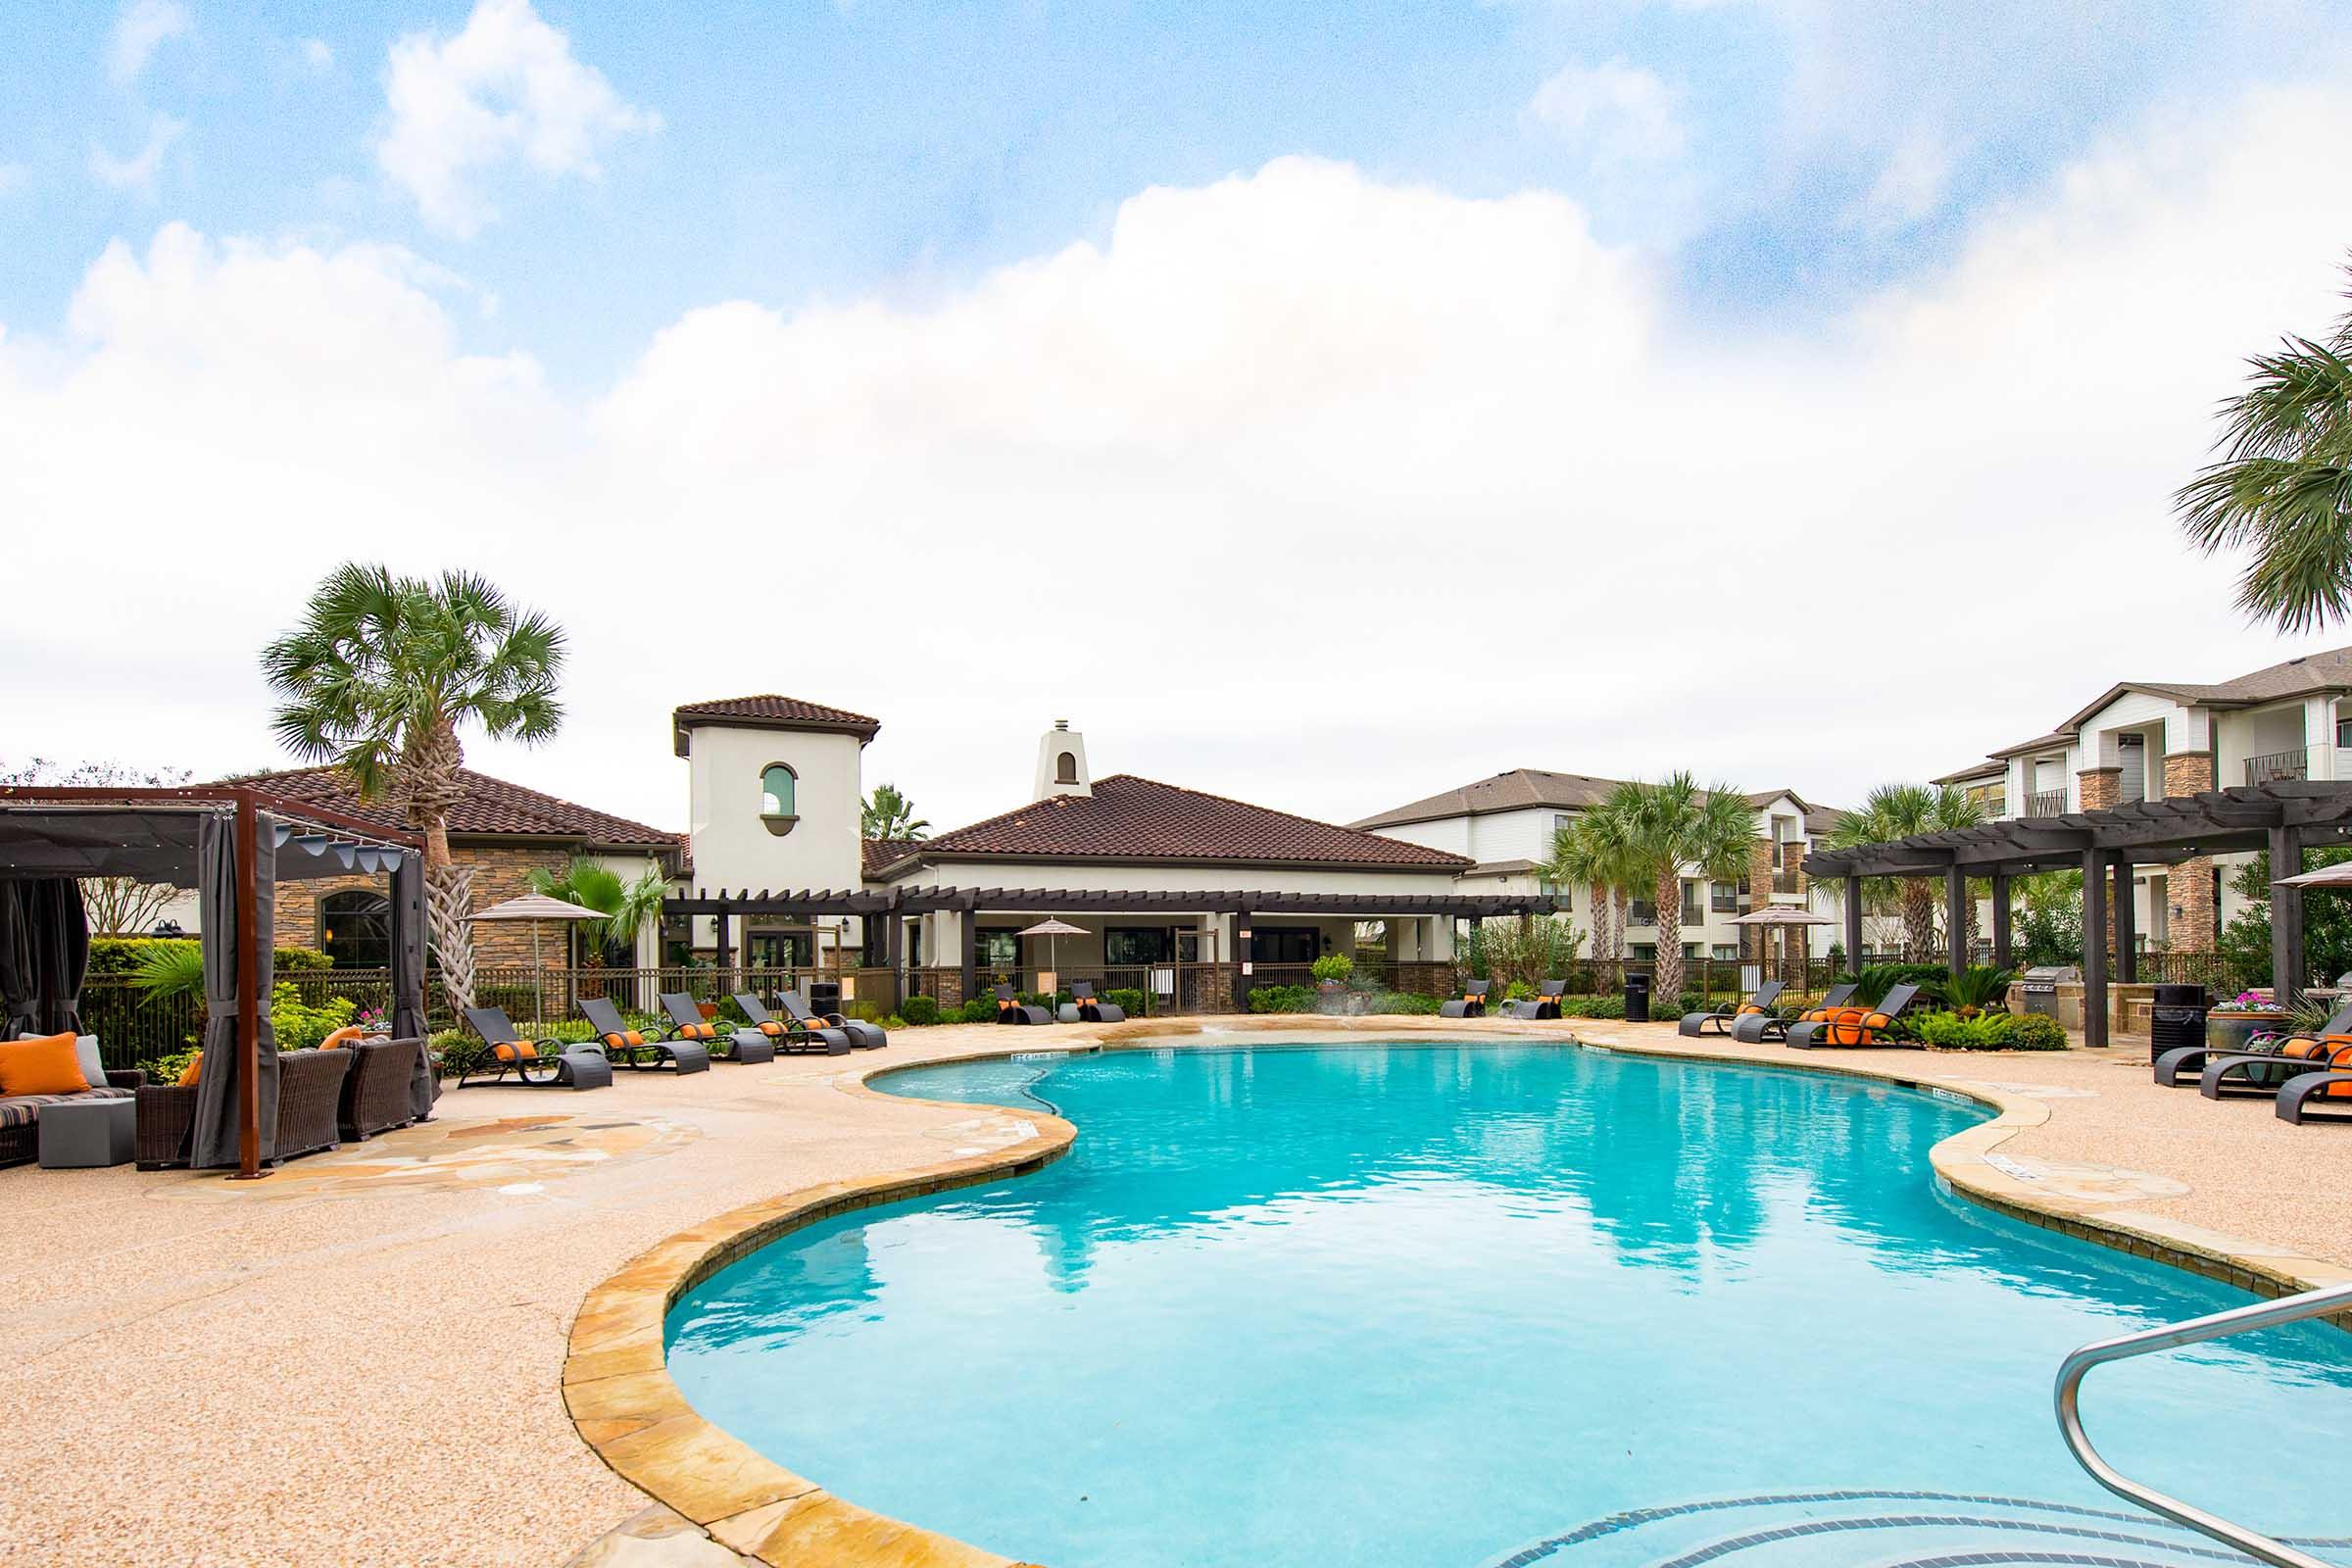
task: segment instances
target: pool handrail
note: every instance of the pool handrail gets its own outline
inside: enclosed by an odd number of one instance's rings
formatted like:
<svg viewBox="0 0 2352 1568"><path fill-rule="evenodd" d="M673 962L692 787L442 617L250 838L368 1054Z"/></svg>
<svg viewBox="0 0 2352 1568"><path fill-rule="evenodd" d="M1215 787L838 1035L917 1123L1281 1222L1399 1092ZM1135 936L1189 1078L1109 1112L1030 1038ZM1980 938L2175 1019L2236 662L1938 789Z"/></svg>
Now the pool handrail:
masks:
<svg viewBox="0 0 2352 1568"><path fill-rule="evenodd" d="M2080 1387L2088 1370L2106 1363L2352 1309L2352 1284L2324 1288L2082 1346L2064 1359L2055 1383L2054 1401L2061 1435L2076 1460L2089 1476L2107 1490L2150 1511L2224 1544L2274 1568L2335 1568L2324 1560L2123 1476L2096 1451L2083 1427L2079 1406Z"/></svg>

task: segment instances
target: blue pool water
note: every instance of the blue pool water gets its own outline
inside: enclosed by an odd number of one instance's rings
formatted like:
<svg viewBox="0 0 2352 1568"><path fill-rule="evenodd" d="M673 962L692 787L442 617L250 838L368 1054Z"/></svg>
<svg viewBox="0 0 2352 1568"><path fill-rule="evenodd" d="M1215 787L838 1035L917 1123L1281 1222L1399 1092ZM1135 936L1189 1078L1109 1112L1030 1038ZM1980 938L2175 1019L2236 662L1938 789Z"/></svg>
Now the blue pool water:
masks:
<svg viewBox="0 0 2352 1568"><path fill-rule="evenodd" d="M1726 1068L1554 1047L1416 1045L1150 1052L918 1068L883 1081L895 1093L1059 1110L1081 1129L1072 1153L1037 1175L848 1216L802 1232L727 1269L679 1301L669 1322L671 1371L704 1415L855 1502L1053 1568L1473 1568L1510 1558L1544 1567L1661 1560L1905 1563L1970 1541L1965 1523L2002 1514L2090 1530L2114 1562L2204 1561L2191 1548L2114 1545L2162 1534L2080 1475L2055 1436L2048 1387L2061 1355L2082 1342L2244 1301L2224 1287L1992 1215L1936 1190L1929 1149L1988 1112L1937 1097L1803 1073ZM2306 1325L2094 1372L2084 1402L2094 1435L2124 1468L2274 1533L2352 1537L2352 1335ZM1788 1542L1780 1532L1806 1519L1835 1534Z"/></svg>

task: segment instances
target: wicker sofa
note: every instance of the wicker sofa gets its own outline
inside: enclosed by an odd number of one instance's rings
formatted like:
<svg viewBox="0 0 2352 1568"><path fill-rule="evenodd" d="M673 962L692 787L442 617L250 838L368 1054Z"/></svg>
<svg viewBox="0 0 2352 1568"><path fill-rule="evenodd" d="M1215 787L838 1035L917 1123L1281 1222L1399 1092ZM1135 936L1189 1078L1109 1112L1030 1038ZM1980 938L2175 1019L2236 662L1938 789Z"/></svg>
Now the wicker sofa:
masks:
<svg viewBox="0 0 2352 1568"><path fill-rule="evenodd" d="M411 1092L418 1059L427 1047L421 1038L367 1040L346 1048L353 1059L342 1084L338 1114L339 1132L344 1141L357 1142L416 1120Z"/></svg>
<svg viewBox="0 0 2352 1568"><path fill-rule="evenodd" d="M38 1115L42 1105L88 1098L122 1098L136 1092L145 1081L144 1072L108 1070L106 1085L72 1095L0 1097L0 1167L31 1162L38 1154Z"/></svg>
<svg viewBox="0 0 2352 1568"><path fill-rule="evenodd" d="M338 1146L342 1090L355 1055L352 1049L289 1051L278 1057L279 1090L274 1161ZM194 1086L147 1085L136 1090L135 1157L139 1170L156 1170L188 1164L198 1090Z"/></svg>

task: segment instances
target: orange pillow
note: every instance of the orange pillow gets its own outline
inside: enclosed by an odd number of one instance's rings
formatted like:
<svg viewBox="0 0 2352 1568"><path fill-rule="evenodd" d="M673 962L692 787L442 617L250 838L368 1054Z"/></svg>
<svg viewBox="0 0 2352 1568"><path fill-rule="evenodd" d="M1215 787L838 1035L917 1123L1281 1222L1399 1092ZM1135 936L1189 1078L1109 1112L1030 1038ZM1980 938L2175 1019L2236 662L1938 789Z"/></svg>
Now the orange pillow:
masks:
<svg viewBox="0 0 2352 1568"><path fill-rule="evenodd" d="M199 1081L203 1054L199 1051L188 1062L175 1082L176 1087L195 1087Z"/></svg>
<svg viewBox="0 0 2352 1568"><path fill-rule="evenodd" d="M11 1096L67 1094L84 1092L92 1087L82 1071L73 1032L0 1045L0 1095Z"/></svg>
<svg viewBox="0 0 2352 1568"><path fill-rule="evenodd" d="M352 1025L337 1030L322 1040L318 1049L324 1050L340 1048L350 1043L366 1038L367 1032L362 1026Z"/></svg>

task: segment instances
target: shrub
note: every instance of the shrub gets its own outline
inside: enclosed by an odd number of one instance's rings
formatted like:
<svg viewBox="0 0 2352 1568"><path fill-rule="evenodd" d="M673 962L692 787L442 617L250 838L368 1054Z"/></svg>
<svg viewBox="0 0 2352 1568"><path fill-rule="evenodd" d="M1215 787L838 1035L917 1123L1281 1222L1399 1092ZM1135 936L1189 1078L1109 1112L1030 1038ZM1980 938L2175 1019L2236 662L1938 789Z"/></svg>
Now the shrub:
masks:
<svg viewBox="0 0 2352 1568"><path fill-rule="evenodd" d="M1971 965L1951 973L1944 982L1943 999L1960 1016L1970 1017L1982 1012L2006 1009L2006 998L2012 975L2009 970L1988 965Z"/></svg>
<svg viewBox="0 0 2352 1568"><path fill-rule="evenodd" d="M455 1029L432 1032L427 1041L428 1050L435 1059L439 1077L454 1077L478 1065L487 1054L487 1048L479 1039L468 1032Z"/></svg>
<svg viewBox="0 0 2352 1568"><path fill-rule="evenodd" d="M905 999L900 1005L900 1015L906 1024L912 1026L927 1026L936 1024L940 1017L940 1007L937 999L924 995L913 995Z"/></svg>
<svg viewBox="0 0 2352 1568"><path fill-rule="evenodd" d="M1386 992L1376 996L1370 1010L1377 1013L1432 1015L1438 1012L1442 1004L1440 998L1414 993Z"/></svg>
<svg viewBox="0 0 2352 1568"><path fill-rule="evenodd" d="M1254 988L1248 995L1248 1011L1254 1013L1298 1013L1312 1010L1316 1001L1316 991L1310 986L1271 986Z"/></svg>
<svg viewBox="0 0 2352 1568"><path fill-rule="evenodd" d="M141 1070L146 1071L149 1084L170 1085L176 1083L190 1061L196 1058L201 1051L192 1048L163 1055L141 1063Z"/></svg>
<svg viewBox="0 0 2352 1568"><path fill-rule="evenodd" d="M993 1022L998 1014L998 1006L993 998L974 998L962 1004L958 1014L960 1021L967 1023L980 1023Z"/></svg>
<svg viewBox="0 0 2352 1568"><path fill-rule="evenodd" d="M2069 1049L2069 1042L2063 1026L2053 1017L2043 1014L2009 1015L2011 1049L2030 1051L2053 1051Z"/></svg>
<svg viewBox="0 0 2352 1568"><path fill-rule="evenodd" d="M1622 997L1604 996L1600 997L1564 997L1561 1002L1562 1016L1601 1020L1622 1020L1625 1016L1625 1008Z"/></svg>
<svg viewBox="0 0 2352 1568"><path fill-rule="evenodd" d="M159 938L92 937L89 947L87 973L93 977L129 974L139 969L142 958L154 950L181 948L201 952L200 940L189 938ZM331 969L331 957L316 949L278 947L273 952L273 965L280 972Z"/></svg>
<svg viewBox="0 0 2352 1568"><path fill-rule="evenodd" d="M1911 1022L1914 1038L1933 1049L1975 1051L2011 1050L2065 1050L2065 1033L2055 1019L2039 1014L2019 1015L1989 1013L1971 1018L1949 1010L1926 1013Z"/></svg>
<svg viewBox="0 0 2352 1568"><path fill-rule="evenodd" d="M1523 980L1512 980L1506 985L1501 1001L1508 1002L1531 999L1535 994L1535 988Z"/></svg>
<svg viewBox="0 0 2352 1568"><path fill-rule="evenodd" d="M1351 976L1354 966L1352 958L1345 955L1333 954L1316 958L1310 965L1310 973L1317 982L1345 982Z"/></svg>
<svg viewBox="0 0 2352 1568"><path fill-rule="evenodd" d="M1949 971L1940 964L1887 963L1868 966L1857 973L1838 976L1838 980L1856 982L1859 988L1854 999L1859 1004L1876 1005L1897 984L1915 984L1921 986L1923 997L1940 999L1950 978Z"/></svg>
<svg viewBox="0 0 2352 1568"><path fill-rule="evenodd" d="M357 1010L355 1002L345 997L331 997L315 1006L306 1004L292 983L280 983L273 988L270 1008L270 1018L278 1049L283 1052L317 1047L326 1036L350 1024Z"/></svg>
<svg viewBox="0 0 2352 1568"><path fill-rule="evenodd" d="M892 1013L883 1020L882 1025L886 1032L903 1029L908 1026L905 1018L896 1013Z"/></svg>

